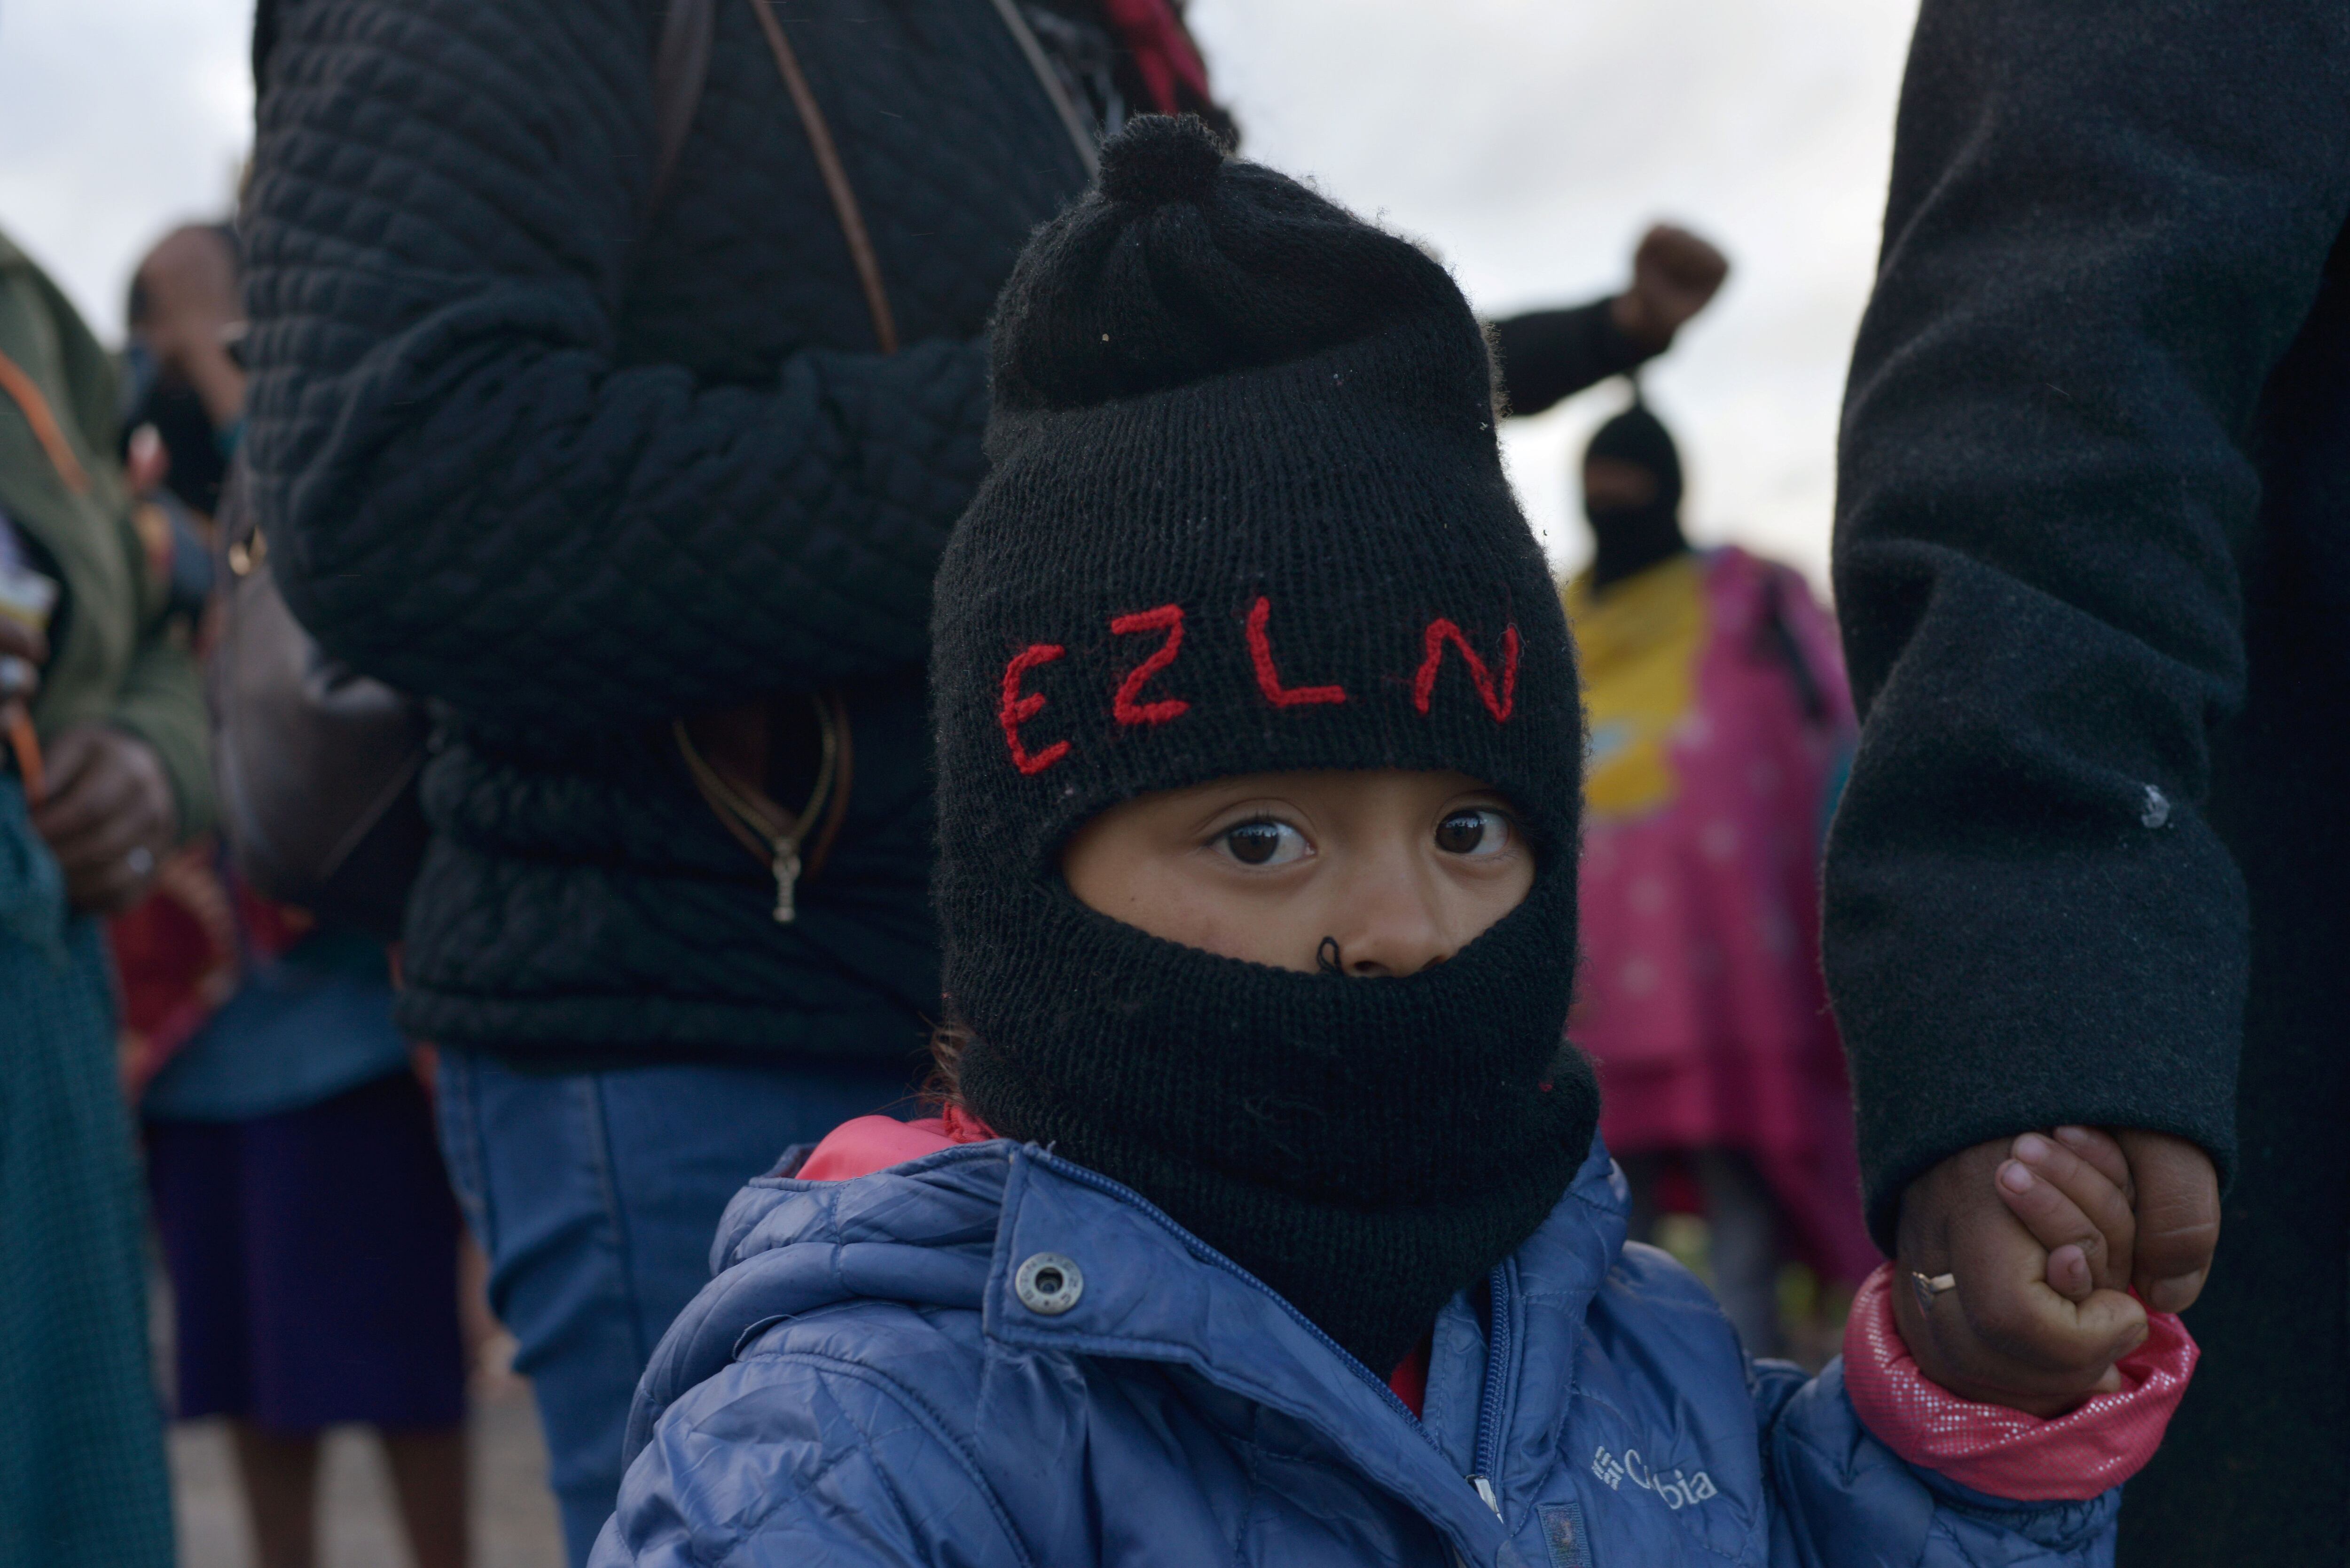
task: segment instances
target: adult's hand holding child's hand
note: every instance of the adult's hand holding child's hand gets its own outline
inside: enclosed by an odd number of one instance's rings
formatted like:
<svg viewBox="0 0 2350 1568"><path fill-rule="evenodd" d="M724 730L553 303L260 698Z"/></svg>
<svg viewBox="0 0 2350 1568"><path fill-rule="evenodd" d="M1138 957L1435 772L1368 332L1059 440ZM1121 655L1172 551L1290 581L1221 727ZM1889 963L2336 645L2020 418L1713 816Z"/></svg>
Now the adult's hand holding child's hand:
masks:
<svg viewBox="0 0 2350 1568"><path fill-rule="evenodd" d="M1914 1181L1905 1195L1899 1224L1895 1317L1911 1353L1927 1377L1966 1398L2007 1406L2043 1417L2060 1414L2088 1396L2121 1386L2114 1364L2146 1339L2146 1310L2126 1293L2138 1256L2141 1207L2130 1158L2116 1137L2087 1128L2065 1127L1979 1144L1945 1160ZM1911 1274L1954 1277L1956 1286L1925 1300L1911 1285Z"/></svg>
<svg viewBox="0 0 2350 1568"><path fill-rule="evenodd" d="M2220 1207L2216 1168L2203 1148L2186 1139L2150 1131L2122 1129L2114 1133L2128 1162L2134 1189L2137 1237L2132 1282L2143 1302L2154 1312L2183 1313L2198 1298L2210 1269L2220 1231Z"/></svg>

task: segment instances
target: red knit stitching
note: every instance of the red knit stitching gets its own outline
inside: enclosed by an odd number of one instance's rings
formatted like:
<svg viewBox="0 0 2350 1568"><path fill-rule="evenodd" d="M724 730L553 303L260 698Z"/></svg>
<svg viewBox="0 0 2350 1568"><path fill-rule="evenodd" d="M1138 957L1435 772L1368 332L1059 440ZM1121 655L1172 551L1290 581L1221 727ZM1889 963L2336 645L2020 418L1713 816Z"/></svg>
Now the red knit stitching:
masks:
<svg viewBox="0 0 2350 1568"><path fill-rule="evenodd" d="M1167 699L1139 705L1135 700L1147 681L1175 661L1183 639L1183 611L1180 604L1170 603L1155 608L1118 617L1108 623L1115 636L1162 629L1168 633L1165 642L1126 677L1114 696L1114 715L1121 724L1159 724L1180 716L1191 706L1183 699Z"/></svg>
<svg viewBox="0 0 2350 1568"><path fill-rule="evenodd" d="M1034 775L1048 768L1069 753L1071 744L1065 738L1031 755L1025 749L1017 730L1045 708L1048 700L1041 693L1022 693L1021 683L1029 670L1062 658L1066 650L1062 645L1030 645L1009 662L1003 679L999 718L1014 763L1022 774Z"/></svg>
<svg viewBox="0 0 2350 1568"><path fill-rule="evenodd" d="M1282 688L1265 630L1270 614L1270 599L1262 596L1255 601L1246 622L1247 639L1258 683L1265 698L1278 708L1305 704L1340 703L1348 700L1345 690L1336 684L1291 689Z"/></svg>
<svg viewBox="0 0 2350 1568"><path fill-rule="evenodd" d="M1483 703L1497 722L1507 722L1513 708L1520 649L1520 637L1513 624L1507 626L1503 635L1503 671L1498 697L1492 671L1469 643L1456 623L1440 617L1430 624L1424 636L1425 656L1415 680L1414 694L1415 707L1423 715L1429 714L1446 642L1455 645L1467 663L1470 675Z"/></svg>

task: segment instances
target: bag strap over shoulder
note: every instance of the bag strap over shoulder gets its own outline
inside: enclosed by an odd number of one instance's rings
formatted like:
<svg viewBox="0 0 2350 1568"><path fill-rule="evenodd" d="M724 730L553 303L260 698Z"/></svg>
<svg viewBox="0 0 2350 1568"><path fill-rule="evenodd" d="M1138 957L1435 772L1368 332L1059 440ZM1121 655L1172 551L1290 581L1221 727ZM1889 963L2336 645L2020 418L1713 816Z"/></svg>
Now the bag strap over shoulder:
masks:
<svg viewBox="0 0 2350 1568"><path fill-rule="evenodd" d="M808 83L775 12L775 0L746 0L761 26L782 78L794 103L833 204L838 223L863 289L878 346L884 354L895 353L899 345L894 317L858 199L841 161L827 119Z"/></svg>
<svg viewBox="0 0 2350 1568"><path fill-rule="evenodd" d="M651 209L657 211L665 201L697 110L709 67L714 28L714 0L671 0L664 19L655 57L653 78L656 172L651 193Z"/></svg>
<svg viewBox="0 0 2350 1568"><path fill-rule="evenodd" d="M995 10L1017 46L1071 140L1076 155L1088 180L1098 172L1098 156L1092 133L1066 90L1029 24L1021 15L1015 0L993 0Z"/></svg>
<svg viewBox="0 0 2350 1568"><path fill-rule="evenodd" d="M747 0L768 44L824 180L868 306L881 352L895 353L899 341L894 317L869 234L826 118L770 0ZM698 109L712 56L717 0L672 0L663 18L654 62L654 117L656 166L650 207L657 212L668 195Z"/></svg>
<svg viewBox="0 0 2350 1568"><path fill-rule="evenodd" d="M867 301L878 344L884 353L895 352L899 343L894 317L868 230L822 108L809 85L772 0L746 0L759 24L809 141ZM712 55L717 0L672 0L664 15L654 63L654 117L657 162L651 205L656 211L666 199L698 109ZM1089 178L1098 165L1093 139L1014 0L991 0L1068 135L1078 161Z"/></svg>

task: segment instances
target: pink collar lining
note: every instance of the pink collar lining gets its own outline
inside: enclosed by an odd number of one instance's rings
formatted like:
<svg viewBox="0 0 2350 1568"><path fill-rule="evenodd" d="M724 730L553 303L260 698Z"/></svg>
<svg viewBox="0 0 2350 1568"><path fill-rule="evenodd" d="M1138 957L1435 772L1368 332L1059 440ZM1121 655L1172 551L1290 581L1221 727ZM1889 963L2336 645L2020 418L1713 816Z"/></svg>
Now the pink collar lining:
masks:
<svg viewBox="0 0 2350 1568"><path fill-rule="evenodd" d="M821 1141L795 1174L797 1179L826 1181L850 1179L896 1166L957 1145L988 1141L997 1135L959 1106L950 1106L940 1116L905 1123L882 1115L858 1117L837 1127Z"/></svg>

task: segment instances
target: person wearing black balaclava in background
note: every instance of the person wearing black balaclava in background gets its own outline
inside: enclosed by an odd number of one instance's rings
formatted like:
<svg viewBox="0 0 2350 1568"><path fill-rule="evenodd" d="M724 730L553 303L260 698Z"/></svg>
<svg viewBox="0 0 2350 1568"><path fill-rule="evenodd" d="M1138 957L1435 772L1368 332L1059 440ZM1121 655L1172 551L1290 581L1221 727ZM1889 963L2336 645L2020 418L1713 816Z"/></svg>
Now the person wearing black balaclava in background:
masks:
<svg viewBox="0 0 2350 1568"><path fill-rule="evenodd" d="M1582 475L1586 514L1591 527L1595 549L1591 570L1592 588L1596 594L1690 549L1679 518L1683 483L1678 451L1669 431L1642 401L1603 423L1586 449Z"/></svg>
<svg viewBox="0 0 2350 1568"><path fill-rule="evenodd" d="M1681 525L1682 468L1671 433L1641 400L1602 424L1586 449L1581 473L1594 559L1564 592L1582 660L1592 735L1581 896L1583 961L1571 1035L1600 1062L1607 1088L1606 1134L1632 1186L1632 1235L1652 1237L1659 1212L1694 1199L1708 1220L1714 1289L1752 1354L1773 1355L1781 1346L1777 1272L1793 1257L1835 1284L1856 1285L1876 1262L1861 1224L1841 1050L1817 979L1815 873L1820 836L1854 727L1833 626L1797 572L1731 546L1693 551Z"/></svg>

